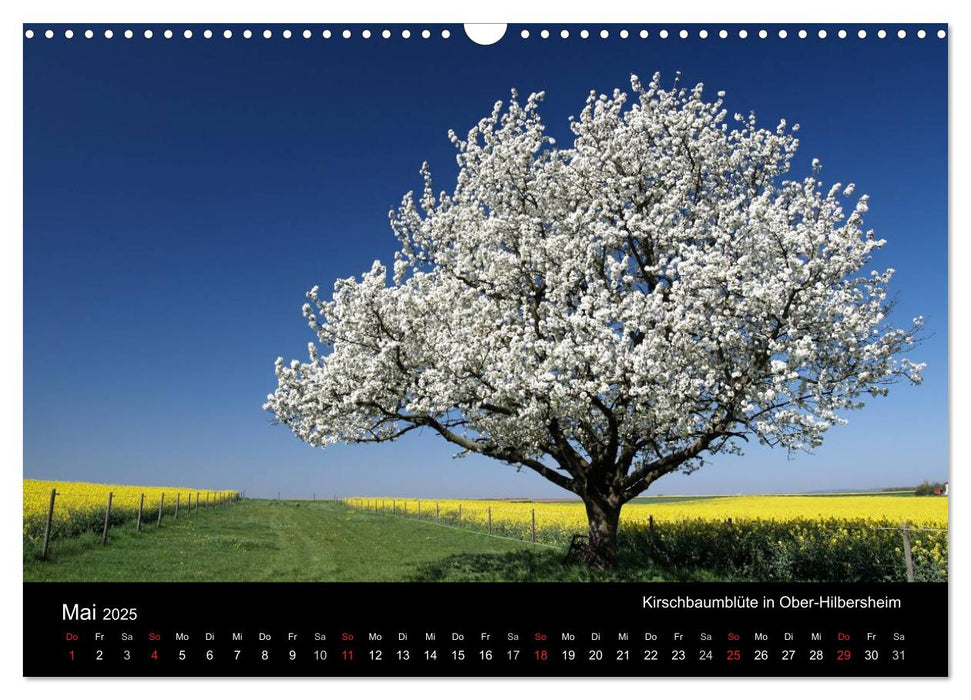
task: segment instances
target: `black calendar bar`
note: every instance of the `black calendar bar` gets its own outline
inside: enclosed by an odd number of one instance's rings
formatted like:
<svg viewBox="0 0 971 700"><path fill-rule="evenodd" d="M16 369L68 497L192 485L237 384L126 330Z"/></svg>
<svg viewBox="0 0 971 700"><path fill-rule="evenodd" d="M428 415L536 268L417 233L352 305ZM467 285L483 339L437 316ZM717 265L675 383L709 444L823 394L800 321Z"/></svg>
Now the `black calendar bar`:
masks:
<svg viewBox="0 0 971 700"><path fill-rule="evenodd" d="M24 676L599 676L673 677L678 676L947 676L947 584L823 585L819 584L452 584L364 583L24 584Z"/></svg>

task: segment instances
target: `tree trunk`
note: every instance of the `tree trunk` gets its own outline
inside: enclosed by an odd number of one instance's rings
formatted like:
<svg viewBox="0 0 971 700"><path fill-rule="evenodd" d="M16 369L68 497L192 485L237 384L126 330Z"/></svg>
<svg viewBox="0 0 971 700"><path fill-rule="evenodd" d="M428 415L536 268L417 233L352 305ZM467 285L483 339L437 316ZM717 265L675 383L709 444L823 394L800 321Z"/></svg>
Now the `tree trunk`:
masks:
<svg viewBox="0 0 971 700"><path fill-rule="evenodd" d="M589 539L590 563L593 567L603 570L613 568L616 564L617 533L621 506L610 503L608 499L597 497L586 497L584 501L589 523Z"/></svg>

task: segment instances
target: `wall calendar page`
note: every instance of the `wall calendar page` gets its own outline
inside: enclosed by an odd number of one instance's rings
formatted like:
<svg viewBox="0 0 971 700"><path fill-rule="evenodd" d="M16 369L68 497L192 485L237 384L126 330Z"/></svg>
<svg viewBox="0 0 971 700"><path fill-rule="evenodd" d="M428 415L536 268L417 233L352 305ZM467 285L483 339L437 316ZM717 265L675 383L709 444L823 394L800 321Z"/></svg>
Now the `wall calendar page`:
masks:
<svg viewBox="0 0 971 700"><path fill-rule="evenodd" d="M338 24L334 23L23 23L23 675L27 677L441 677L818 678L949 677L948 256L948 25L872 23Z"/></svg>

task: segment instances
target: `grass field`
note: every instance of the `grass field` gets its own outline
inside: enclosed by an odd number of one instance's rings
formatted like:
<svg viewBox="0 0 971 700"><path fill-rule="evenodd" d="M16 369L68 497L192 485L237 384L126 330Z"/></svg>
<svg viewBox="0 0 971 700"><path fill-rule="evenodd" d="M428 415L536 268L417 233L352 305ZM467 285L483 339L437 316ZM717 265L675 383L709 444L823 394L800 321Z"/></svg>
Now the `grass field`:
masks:
<svg viewBox="0 0 971 700"><path fill-rule="evenodd" d="M618 568L605 574L562 563L571 534L586 530L579 503L491 501L423 501L422 519L418 519L418 501L387 498L383 510L373 511L379 502L285 501L244 500L166 520L159 529L152 520L138 533L130 521L110 527L108 545L100 544L100 528L79 535L55 537L48 562L39 560L40 542L24 531L24 581L580 581L603 580L674 581L901 581L905 576L899 521L939 523L946 529L948 499L884 496L787 496L688 498L674 497L628 506L618 545ZM947 530L924 526L910 532L917 580L947 580ZM536 544L532 543L529 513L537 511ZM657 515L653 527L639 521L649 512ZM745 511L774 515L769 519L753 518ZM493 517L493 536L488 535L486 517Z"/></svg>
<svg viewBox="0 0 971 700"><path fill-rule="evenodd" d="M164 523L160 530L151 525L139 534L132 524L111 528L107 547L100 544L100 535L90 534L52 542L49 562L38 560L36 543L25 541L24 581L406 581L452 556L498 556L530 549L546 550L539 546L490 537L475 532L354 511L331 502L311 502L246 500Z"/></svg>

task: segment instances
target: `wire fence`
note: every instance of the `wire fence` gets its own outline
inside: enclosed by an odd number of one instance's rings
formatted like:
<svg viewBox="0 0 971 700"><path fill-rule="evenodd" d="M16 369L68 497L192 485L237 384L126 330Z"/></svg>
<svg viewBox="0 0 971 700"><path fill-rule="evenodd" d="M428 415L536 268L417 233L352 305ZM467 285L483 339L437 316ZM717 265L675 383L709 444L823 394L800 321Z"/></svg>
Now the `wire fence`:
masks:
<svg viewBox="0 0 971 700"><path fill-rule="evenodd" d="M107 545L109 540L109 530L134 521L134 529L140 532L146 527L161 528L165 518L170 517L174 520L183 519L200 510L214 509L241 500L241 493L236 491L176 491L166 506L165 490L155 493L148 491L139 493L137 509L133 506L117 507L115 491L107 491L102 517L100 508L92 507L86 502L84 508L62 507L64 511L63 519L55 520L57 503L63 503L64 494L55 487L51 489L43 524L43 532L39 556L43 561L49 558L51 543L58 528L63 538L100 530L102 545ZM146 492L153 498L157 495L157 503L152 501L146 509ZM29 535L30 528L25 525L25 534Z"/></svg>

